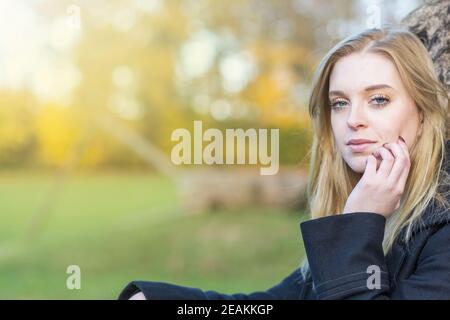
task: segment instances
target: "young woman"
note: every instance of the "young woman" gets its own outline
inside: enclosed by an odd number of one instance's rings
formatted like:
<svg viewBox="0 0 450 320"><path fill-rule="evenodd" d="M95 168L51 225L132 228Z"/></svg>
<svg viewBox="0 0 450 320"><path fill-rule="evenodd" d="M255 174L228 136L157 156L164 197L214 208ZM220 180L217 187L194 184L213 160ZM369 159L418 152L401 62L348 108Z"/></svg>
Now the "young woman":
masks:
<svg viewBox="0 0 450 320"><path fill-rule="evenodd" d="M450 248L449 169L450 143L448 136L449 103L447 93L438 80L426 49L417 37L409 31L395 28L369 30L340 42L322 59L314 78L309 108L314 130L308 191L309 208L313 219L300 224L307 260L278 284L262 292L227 294L161 282L133 281L121 292L119 299L450 299Z"/></svg>

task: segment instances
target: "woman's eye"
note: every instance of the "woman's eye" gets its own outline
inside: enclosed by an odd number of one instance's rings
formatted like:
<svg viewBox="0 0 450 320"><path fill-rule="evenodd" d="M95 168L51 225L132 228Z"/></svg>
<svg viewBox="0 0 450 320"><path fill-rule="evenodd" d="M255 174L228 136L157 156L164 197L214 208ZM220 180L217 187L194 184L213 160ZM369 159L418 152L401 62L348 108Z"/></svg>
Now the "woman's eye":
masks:
<svg viewBox="0 0 450 320"><path fill-rule="evenodd" d="M371 101L372 102L376 105L379 106L383 106L389 103L390 99L388 97L384 96L376 96L372 98Z"/></svg>
<svg viewBox="0 0 450 320"><path fill-rule="evenodd" d="M339 109L343 107L346 107L344 106L348 103L344 100L334 100L336 101L331 101L330 104L331 108L334 109Z"/></svg>

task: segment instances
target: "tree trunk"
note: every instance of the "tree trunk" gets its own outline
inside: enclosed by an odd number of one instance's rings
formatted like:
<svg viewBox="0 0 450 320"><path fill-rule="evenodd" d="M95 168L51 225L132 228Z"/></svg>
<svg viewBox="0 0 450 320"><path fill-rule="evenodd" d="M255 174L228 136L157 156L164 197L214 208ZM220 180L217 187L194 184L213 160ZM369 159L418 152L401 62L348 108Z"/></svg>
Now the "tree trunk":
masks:
<svg viewBox="0 0 450 320"><path fill-rule="evenodd" d="M426 0L424 4L406 16L401 22L421 39L428 51L434 64L437 73L440 81L446 86L448 92L450 92L450 32L450 0Z"/></svg>

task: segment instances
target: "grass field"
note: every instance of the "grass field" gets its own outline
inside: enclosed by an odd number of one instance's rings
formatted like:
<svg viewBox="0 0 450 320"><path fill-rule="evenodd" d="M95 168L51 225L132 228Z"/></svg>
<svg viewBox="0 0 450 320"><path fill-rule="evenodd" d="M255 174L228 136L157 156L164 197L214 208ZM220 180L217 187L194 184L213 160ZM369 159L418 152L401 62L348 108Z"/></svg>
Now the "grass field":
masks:
<svg viewBox="0 0 450 320"><path fill-rule="evenodd" d="M116 299L122 288L131 280L162 281L226 293L247 292L266 289L276 284L296 268L304 254L298 224L305 218L301 213L283 212L271 209L251 209L238 213L224 211L192 216L184 214L177 199L174 187L168 179L147 173L113 173L79 174L68 178L65 182L55 185L55 177L49 174L29 172L2 172L0 176L0 299ZM67 270L68 265L78 265L81 269L81 290L66 289ZM42 224L31 223L39 212L46 214ZM38 226L30 238L30 225Z"/></svg>

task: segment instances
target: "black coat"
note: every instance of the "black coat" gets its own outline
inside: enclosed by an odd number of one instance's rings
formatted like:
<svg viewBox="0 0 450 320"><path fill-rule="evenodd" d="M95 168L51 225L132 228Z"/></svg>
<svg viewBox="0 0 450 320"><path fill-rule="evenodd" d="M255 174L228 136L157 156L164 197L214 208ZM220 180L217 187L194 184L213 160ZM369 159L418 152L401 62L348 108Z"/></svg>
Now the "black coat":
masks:
<svg viewBox="0 0 450 320"><path fill-rule="evenodd" d="M298 268L276 285L264 291L248 293L225 294L210 290L206 292L200 289L162 282L144 281L134 281L128 284L120 294L119 299L127 299L140 290L149 299L315 299L450 299L450 209L440 207L436 202L432 202L421 216L422 223L415 227L411 240L406 244L400 235L389 253L384 257L382 245L385 223L385 217L379 214L368 212L361 212L329 216L303 222L300 226L312 276L304 278ZM374 274L368 267L376 265L379 269L380 280L378 284L369 279ZM446 144L446 161L443 169L449 173L450 139ZM448 185L441 188L450 202ZM369 287L368 282L376 285Z"/></svg>

